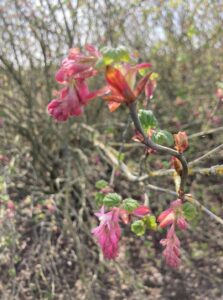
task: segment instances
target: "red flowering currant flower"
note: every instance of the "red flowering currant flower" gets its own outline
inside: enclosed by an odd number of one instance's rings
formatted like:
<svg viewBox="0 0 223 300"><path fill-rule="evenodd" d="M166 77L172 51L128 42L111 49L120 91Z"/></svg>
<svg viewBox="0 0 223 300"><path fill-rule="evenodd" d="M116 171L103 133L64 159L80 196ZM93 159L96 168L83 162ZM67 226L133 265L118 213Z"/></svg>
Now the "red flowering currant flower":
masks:
<svg viewBox="0 0 223 300"><path fill-rule="evenodd" d="M176 150L181 153L182 153L187 149L189 145L188 141L188 137L186 132L178 132L178 134L174 134L175 146Z"/></svg>
<svg viewBox="0 0 223 300"><path fill-rule="evenodd" d="M145 88L147 82L152 73L147 74L136 84L136 75L138 70L147 68L152 66L148 63L143 63L135 66L132 66L128 64L121 64L120 66L116 67L111 66L107 66L106 73L106 79L109 85L111 91L110 95L103 97L104 100L108 101L109 108L111 112L115 111L122 103L129 104L135 101Z"/></svg>
<svg viewBox="0 0 223 300"><path fill-rule="evenodd" d="M103 205L99 212L95 214L97 216L100 221L100 225L92 230L92 234L96 237L99 244L103 252L104 257L107 259L113 259L117 257L118 255L119 246L119 242L121 235L121 229L119 223L119 210L118 208L114 208L110 211L106 213L105 212L104 207Z"/></svg>
<svg viewBox="0 0 223 300"><path fill-rule="evenodd" d="M120 209L119 213L120 215L120 217L124 224L128 224L131 220L131 217L134 216L139 217L143 217L147 215L151 212L149 208L148 207L144 205L140 205L140 206L136 208L131 212L128 211L124 209Z"/></svg>
<svg viewBox="0 0 223 300"><path fill-rule="evenodd" d="M153 98L154 90L156 89L157 83L155 79L149 79L146 84L145 87L145 92L146 100L148 101L152 99Z"/></svg>
<svg viewBox="0 0 223 300"><path fill-rule="evenodd" d="M84 79L97 75L97 71L93 68L97 60L100 56L100 54L97 50L93 45L86 45L85 47L89 54L88 55L81 53L79 48L76 48L70 49L68 57L63 60L60 68L56 74L55 78L59 83L64 84L73 80L80 79Z"/></svg>
<svg viewBox="0 0 223 300"><path fill-rule="evenodd" d="M76 84L73 86L67 87L63 89L59 92L59 96L57 99L53 99L48 105L48 113L52 116L58 121L65 121L71 116L80 116L83 112L83 107L87 105L89 101L97 97L101 96L105 94L109 91L107 87L105 87L96 91L90 92L86 83L84 80L76 80Z"/></svg>
<svg viewBox="0 0 223 300"><path fill-rule="evenodd" d="M58 121L65 121L71 116L77 116L81 115L83 111L83 107L89 103L89 101L97 97L106 95L110 90L107 86L101 89L91 92L88 87L86 80L90 77L95 76L97 72L94 68L95 63L100 55L100 53L91 45L86 45L86 49L90 55L86 55L80 52L78 48L71 49L68 57L64 59L61 66L59 70L56 74L56 80L61 84L66 86L58 93L58 98L54 99L49 103L48 108L48 112L52 117Z"/></svg>
<svg viewBox="0 0 223 300"><path fill-rule="evenodd" d="M132 214L135 216L140 217L144 217L144 216L149 214L150 213L150 209L146 206L144 205L140 205L140 206L133 210Z"/></svg>
<svg viewBox="0 0 223 300"><path fill-rule="evenodd" d="M163 255L165 259L166 264L171 267L174 268L180 267L179 266L181 262L180 255L180 242L175 232L175 226L173 223L167 233L166 239L162 239L160 242L165 248L163 252Z"/></svg>
<svg viewBox="0 0 223 300"><path fill-rule="evenodd" d="M183 230L187 228L188 227L188 223L186 221L184 217L184 213L182 207L182 200L180 199L174 200L171 204L170 208L167 209L163 212L162 212L158 218L158 222L160 223L160 227L163 228L167 227L168 225L177 224L178 228L181 230Z"/></svg>

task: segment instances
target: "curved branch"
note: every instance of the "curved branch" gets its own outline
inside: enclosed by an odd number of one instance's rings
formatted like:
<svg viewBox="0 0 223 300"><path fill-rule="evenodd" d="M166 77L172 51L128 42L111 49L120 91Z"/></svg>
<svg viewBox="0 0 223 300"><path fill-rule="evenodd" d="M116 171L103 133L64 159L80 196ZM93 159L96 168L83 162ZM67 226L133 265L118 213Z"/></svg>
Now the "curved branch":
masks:
<svg viewBox="0 0 223 300"><path fill-rule="evenodd" d="M179 192L179 197L183 198L184 192L184 186L187 178L188 172L188 167L187 162L183 154L178 152L175 150L171 148L156 144L150 139L148 137L145 133L141 125L136 109L136 105L135 103L131 103L130 105L129 103L130 114L133 121L136 129L141 133L144 139L142 143L146 145L148 147L159 152L159 153L163 153L168 154L175 157L181 161L182 167L181 180Z"/></svg>

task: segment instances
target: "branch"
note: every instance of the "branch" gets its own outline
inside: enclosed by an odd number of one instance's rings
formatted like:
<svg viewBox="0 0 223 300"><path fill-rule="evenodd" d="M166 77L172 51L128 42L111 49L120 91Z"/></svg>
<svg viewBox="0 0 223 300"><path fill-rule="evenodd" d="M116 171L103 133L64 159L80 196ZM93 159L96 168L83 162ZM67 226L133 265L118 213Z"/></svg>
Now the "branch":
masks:
<svg viewBox="0 0 223 300"><path fill-rule="evenodd" d="M179 197L183 197L184 193L184 186L187 178L188 172L188 167L187 162L183 154L178 152L174 149L159 145L150 140L145 133L141 125L136 109L136 104L134 103L129 104L130 114L134 123L135 127L139 133L141 133L144 139L142 143L146 145L148 147L161 153L169 154L170 155L175 157L179 159L182 165L181 181L179 191Z"/></svg>
<svg viewBox="0 0 223 300"><path fill-rule="evenodd" d="M189 167L188 171L188 175L194 175L198 173L202 175L223 175L223 165L217 165L207 168L191 168ZM149 172L149 176L154 177L170 175L174 174L176 171L173 169L167 169L169 170L165 170L153 171Z"/></svg>
<svg viewBox="0 0 223 300"><path fill-rule="evenodd" d="M204 206L196 199L190 194L185 194L185 200L186 200L191 203L197 207L202 211L208 215L209 217L222 225L223 225L223 219L216 215L207 208ZM148 184L147 187L152 190L168 193L175 196L179 196L178 195L177 193L173 191L168 189L162 188L159 187L154 185Z"/></svg>
<svg viewBox="0 0 223 300"><path fill-rule="evenodd" d="M188 137L190 139L191 139L202 136L214 133L219 131L223 131L223 126L221 127L220 127L208 130L209 131L204 131L196 133L193 134Z"/></svg>
<svg viewBox="0 0 223 300"><path fill-rule="evenodd" d="M206 158L210 158L208 157L210 156L216 152L222 149L223 149L223 144L220 145L213 149L209 151L200 157L194 160L188 164L189 166L197 164L197 163Z"/></svg>
<svg viewBox="0 0 223 300"><path fill-rule="evenodd" d="M94 145L100 148L108 156L111 161L113 166L119 167L129 181L134 182L139 182L143 181L147 179L151 176L151 173L156 173L156 172L152 172L148 175L137 176L131 173L129 169L123 162L119 161L116 157L112 152L113 149L110 149L102 143L95 139L94 141ZM219 217L217 216L200 203L199 201L192 197L192 195L186 194L185 196L185 200L189 201L200 209L210 217L214 220L222 225L223 225L223 220ZM156 186L151 184L147 184L146 187L149 189L153 190L167 193L171 194L175 196L179 195L174 191L164 188ZM219 172L220 175L223 175L223 165L218 165L220 166L214 166L208 169L209 168L205 168L202 170L205 170L205 174L213 174L213 172ZM166 172L168 171L170 175L171 174L172 174L176 171L174 170L166 170L162 172L168 173ZM189 175L191 174L192 170L189 169ZM161 172L161 171L157 171L157 172ZM201 172L201 167L200 170Z"/></svg>

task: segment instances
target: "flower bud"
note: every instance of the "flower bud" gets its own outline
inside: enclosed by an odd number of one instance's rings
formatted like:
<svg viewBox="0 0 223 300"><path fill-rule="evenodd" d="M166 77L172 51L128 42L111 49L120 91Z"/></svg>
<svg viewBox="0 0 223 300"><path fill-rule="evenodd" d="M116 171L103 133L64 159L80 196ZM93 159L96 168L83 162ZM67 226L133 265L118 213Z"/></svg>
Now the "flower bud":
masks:
<svg viewBox="0 0 223 300"><path fill-rule="evenodd" d="M187 149L189 144L188 145L188 140L187 133L185 132L178 132L178 134L174 134L175 145L176 145L175 147L178 152L182 153Z"/></svg>

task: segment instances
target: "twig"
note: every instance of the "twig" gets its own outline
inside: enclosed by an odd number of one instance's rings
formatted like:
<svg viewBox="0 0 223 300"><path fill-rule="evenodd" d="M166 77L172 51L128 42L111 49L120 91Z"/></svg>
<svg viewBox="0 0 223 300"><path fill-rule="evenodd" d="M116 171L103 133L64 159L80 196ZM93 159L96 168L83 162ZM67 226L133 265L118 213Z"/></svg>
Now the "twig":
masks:
<svg viewBox="0 0 223 300"><path fill-rule="evenodd" d="M136 109L136 104L134 103L129 104L130 114L134 123L136 130L142 135L144 140L145 141L141 142L150 148L159 152L162 153L168 154L175 157L179 159L182 165L181 181L179 191L179 197L183 198L184 192L184 185L185 185L188 173L188 169L187 162L183 154L175 150L155 143L150 139L148 137L145 133L141 125Z"/></svg>
<svg viewBox="0 0 223 300"><path fill-rule="evenodd" d="M204 131L193 134L188 136L189 139L192 139L198 137L203 136L217 132L222 131L223 131L223 127L219 127L217 128L211 129L207 131ZM144 145L139 143L127 143L123 144L119 142L112 142L108 144L115 147L120 147L118 146L123 145L123 147L127 148L140 147L144 147Z"/></svg>
<svg viewBox="0 0 223 300"><path fill-rule="evenodd" d="M190 194L185 194L185 200L193 204L197 207L202 211L208 215L209 217L222 225L223 225L223 219L216 215L207 208L204 206L196 199ZM161 188L157 186L148 184L147 187L152 190L168 193L175 196L177 196L179 195L175 192L171 190L163 188Z"/></svg>
<svg viewBox="0 0 223 300"><path fill-rule="evenodd" d="M191 168L189 167L188 171L188 175L194 175L198 173L202 175L223 175L223 165L217 165L207 168ZM175 173L175 170L173 169L170 169L166 170L151 171L148 175L151 177L155 177L162 176L171 175Z"/></svg>
<svg viewBox="0 0 223 300"><path fill-rule="evenodd" d="M108 156L112 163L113 164L118 167L119 166L121 170L129 181L136 182L144 181L150 177L151 173L155 174L157 171L153 172L149 173L149 175L135 176L123 162L120 162L104 144L96 140L94 142L95 146L97 146L102 150L104 151L107 156ZM201 209L204 212L208 215L213 219L222 225L223 225L223 220L210 211L197 200L190 195L186 194L185 199ZM195 173L199 170L200 173L203 172L208 175L218 172L219 172L220 175L223 175L223 165L217 165L219 166L214 166L210 168L189 169L189 175L193 174L194 171ZM167 193L171 194L175 196L179 196L177 195L179 194L174 191L164 188L156 186L151 184L147 184L146 187L149 189L153 190ZM164 170L163 172L159 171L158 170L157 173L159 172L159 176L162 175L172 174L176 171L174 170Z"/></svg>
<svg viewBox="0 0 223 300"><path fill-rule="evenodd" d="M223 131L223 126L221 127L220 127L208 130L209 131L204 131L196 133L193 134L188 137L190 139L191 139L202 136L214 133L219 131Z"/></svg>
<svg viewBox="0 0 223 300"><path fill-rule="evenodd" d="M223 144L220 145L213 149L209 151L200 157L188 163L189 166L195 165L196 164L202 160L206 158L210 158L208 157L210 156L216 152L222 149L223 149Z"/></svg>

